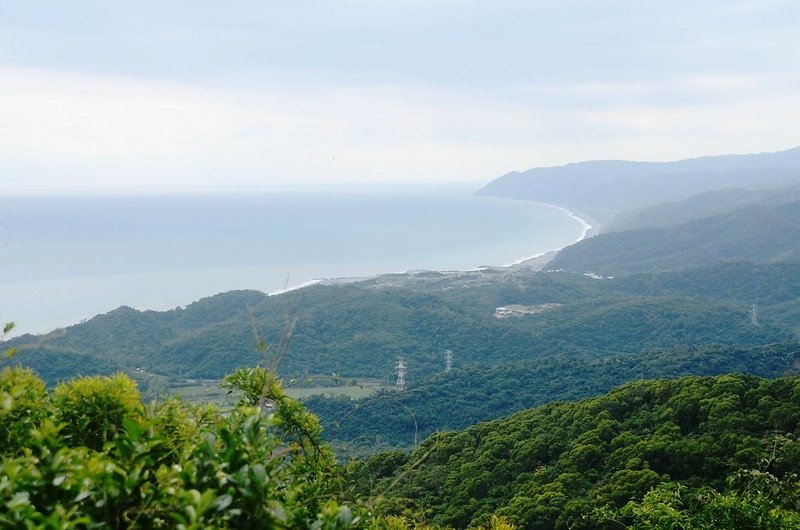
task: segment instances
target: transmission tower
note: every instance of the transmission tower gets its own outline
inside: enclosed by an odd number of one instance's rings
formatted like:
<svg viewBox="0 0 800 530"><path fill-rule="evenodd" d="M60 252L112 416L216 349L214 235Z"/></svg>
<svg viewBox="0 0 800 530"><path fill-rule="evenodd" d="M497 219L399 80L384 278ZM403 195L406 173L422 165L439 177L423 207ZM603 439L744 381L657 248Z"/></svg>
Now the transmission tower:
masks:
<svg viewBox="0 0 800 530"><path fill-rule="evenodd" d="M445 372L450 372L452 369L453 359L453 355L451 350L446 350L445 353Z"/></svg>
<svg viewBox="0 0 800 530"><path fill-rule="evenodd" d="M396 365L395 370L397 375L396 386L396 391L404 391L406 388L406 383L405 379L406 371L406 366L403 357L399 357Z"/></svg>
<svg viewBox="0 0 800 530"><path fill-rule="evenodd" d="M758 306L755 304L753 304L751 310L751 324L755 326L759 326L758 319Z"/></svg>

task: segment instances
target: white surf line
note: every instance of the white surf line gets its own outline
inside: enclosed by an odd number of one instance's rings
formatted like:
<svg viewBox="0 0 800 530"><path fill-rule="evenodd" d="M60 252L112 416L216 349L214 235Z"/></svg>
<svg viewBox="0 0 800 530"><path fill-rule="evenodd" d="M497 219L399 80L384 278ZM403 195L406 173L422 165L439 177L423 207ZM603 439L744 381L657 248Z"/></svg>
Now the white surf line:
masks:
<svg viewBox="0 0 800 530"><path fill-rule="evenodd" d="M282 294L299 289L313 285L318 284L326 280L324 279L314 279L301 283L297 285L291 286L272 292L267 292L268 296L273 296Z"/></svg>
<svg viewBox="0 0 800 530"><path fill-rule="evenodd" d="M578 238L573 244L581 241L587 237L588 233L593 227L587 220L579 216L572 211L560 206L550 204L538 203L536 204L541 204L555 208L565 213L575 220L579 222L582 226L582 230L581 234Z"/></svg>
<svg viewBox="0 0 800 530"><path fill-rule="evenodd" d="M468 269L440 269L422 270L412 269L401 271L385 272L359 277L353 277L353 281L360 281L373 279L385 275L402 275L411 274L417 272L433 272L448 273L471 272L480 272L492 266L481 266ZM535 201L524 201L539 205L557 209L561 211L580 223L582 227L582 231L580 235L572 244L574 244L586 238L589 232L593 227L587 220L579 216L567 208L547 203L543 203ZM280 295L291 291L318 284L331 280L336 280L340 278L323 278L321 279L314 279L295 286L289 287L276 291L268 293L269 296ZM557 252L563 249L563 247L538 253L532 256L526 257L502 266L507 267L519 264L529 260L537 258L550 253Z"/></svg>
<svg viewBox="0 0 800 530"><path fill-rule="evenodd" d="M589 222L572 211L564 207L552 204L533 201L525 201L544 206L554 208L563 212L573 219L580 223L582 227L582 231L578 238L571 244L574 244L579 242L586 238L588 234L593 227ZM565 247L561 247L546 251L527 257L520 259L503 266L507 267L515 265L543 256L547 254L561 251Z"/></svg>

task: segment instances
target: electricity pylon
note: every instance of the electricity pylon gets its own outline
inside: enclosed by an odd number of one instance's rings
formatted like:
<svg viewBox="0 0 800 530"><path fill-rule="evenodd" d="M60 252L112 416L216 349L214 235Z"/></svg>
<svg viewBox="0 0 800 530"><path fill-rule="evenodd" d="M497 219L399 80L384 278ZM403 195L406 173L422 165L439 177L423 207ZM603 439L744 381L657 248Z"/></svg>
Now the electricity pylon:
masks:
<svg viewBox="0 0 800 530"><path fill-rule="evenodd" d="M406 388L406 383L405 379L406 371L406 366L404 362L403 357L399 357L396 365L395 370L397 375L396 386L396 391L404 391Z"/></svg>

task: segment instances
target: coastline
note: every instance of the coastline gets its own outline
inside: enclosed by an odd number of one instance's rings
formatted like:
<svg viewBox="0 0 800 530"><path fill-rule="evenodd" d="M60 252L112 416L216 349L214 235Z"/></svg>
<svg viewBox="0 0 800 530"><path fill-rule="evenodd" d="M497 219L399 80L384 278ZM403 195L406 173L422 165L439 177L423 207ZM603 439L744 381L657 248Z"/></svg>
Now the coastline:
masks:
<svg viewBox="0 0 800 530"><path fill-rule="evenodd" d="M261 267L229 267L95 275L64 279L58 278L0 283L0 289L6 302L0 305L0 312L11 314L7 304L13 301L15 321L25 323L13 331L8 338L28 333L39 334L71 326L124 305L135 307L143 311L162 311L185 306L202 298L218 293L241 289L256 289L270 296L276 296L314 285L335 285L369 280L384 276L412 275L427 272L438 272L454 276L473 274L483 271L512 271L516 269L539 270L561 249L553 249L517 260L507 265L479 263L475 267L392 270L380 270L375 274L351 275L341 268L328 277L307 275L296 284L285 282L269 284L260 280L265 274ZM563 206L532 201L519 201L557 209L580 224L579 241L593 234L596 230L594 220L580 212ZM20 303L38 297L47 297L48 304ZM165 281L170 285L169 293L157 290ZM513 229L521 225L505 223L505 227ZM560 240L550 240L550 245L560 245ZM497 212L498 218L502 218L503 209ZM207 288L202 290L197 287L202 284ZM154 299L152 293L161 293Z"/></svg>
<svg viewBox="0 0 800 530"><path fill-rule="evenodd" d="M594 224L590 223L587 215L580 212L576 212L565 207L559 205L534 201L525 201L559 210L566 214L573 219L580 223L582 227L582 231L578 238L567 246L577 243L589 237L597 234L600 228L599 223L594 222ZM536 260L541 261L541 258L547 257L548 258L544 263L536 264L542 266L565 247L553 249L520 259L502 266L504 268L517 268L528 263Z"/></svg>
<svg viewBox="0 0 800 530"><path fill-rule="evenodd" d="M582 230L578 238L570 244L516 260L508 264L497 266L479 266L471 269L451 270L438 270L437 272L454 274L476 272L487 270L515 270L519 269L540 270L562 249L597 234L601 228L600 224L589 217L585 213L569 209L564 206L536 201L523 201L556 209L564 213L576 221L581 225ZM286 293L312 285L338 285L370 280L387 275L397 275L410 274L423 271L409 270L394 272L387 272L375 275L362 277L345 277L323 278L314 279L294 287L289 287L273 293L267 293L271 296Z"/></svg>

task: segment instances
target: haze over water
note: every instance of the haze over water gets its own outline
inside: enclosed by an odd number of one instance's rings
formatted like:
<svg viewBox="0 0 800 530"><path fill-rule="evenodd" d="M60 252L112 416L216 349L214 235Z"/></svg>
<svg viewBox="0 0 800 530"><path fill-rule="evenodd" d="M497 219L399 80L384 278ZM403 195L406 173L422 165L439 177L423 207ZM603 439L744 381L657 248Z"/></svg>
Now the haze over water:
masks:
<svg viewBox="0 0 800 530"><path fill-rule="evenodd" d="M584 227L562 210L528 202L472 197L463 191L412 193L362 193L317 195L280 193L142 196L26 197L0 197L0 320L16 320L19 333L37 333L72 324L123 305L144 309L170 309L219 292L235 289L254 289L273 292L321 278L363 276L410 270L464 270L486 265L504 265L575 242Z"/></svg>

